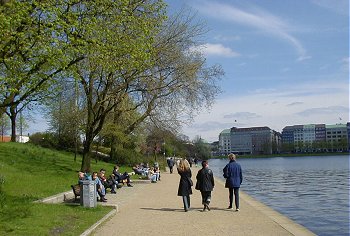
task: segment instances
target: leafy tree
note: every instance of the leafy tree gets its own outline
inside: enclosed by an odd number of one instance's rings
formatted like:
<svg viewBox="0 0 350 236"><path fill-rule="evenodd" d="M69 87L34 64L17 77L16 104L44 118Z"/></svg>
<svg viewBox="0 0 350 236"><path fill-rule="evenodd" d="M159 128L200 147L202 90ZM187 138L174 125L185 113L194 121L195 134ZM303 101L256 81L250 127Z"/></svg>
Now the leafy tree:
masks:
<svg viewBox="0 0 350 236"><path fill-rule="evenodd" d="M54 82L54 78L63 71L84 58L81 53L80 55L69 53L72 51L81 51L73 31L77 19L66 10L74 6L74 1L59 0L39 1L35 0L23 1L11 0L13 1L3 1L0 5L0 114L5 112L7 107L12 111L8 111L13 117L13 110L21 110L16 107L20 104L24 105L34 101L39 101L44 95L44 93L50 86Z"/></svg>
<svg viewBox="0 0 350 236"><path fill-rule="evenodd" d="M4 140L3 138L7 130L9 130L10 126L10 122L6 115L4 114L0 116L0 126L1 138L2 142Z"/></svg>
<svg viewBox="0 0 350 236"><path fill-rule="evenodd" d="M26 118L23 114L23 112L18 113L21 115L18 118L18 119L17 123L19 124L18 131L21 136L23 136L23 134L29 127L28 123L27 122Z"/></svg>
<svg viewBox="0 0 350 236"><path fill-rule="evenodd" d="M195 157L200 158L198 159L206 160L210 158L211 157L210 146L209 144L204 141L201 137L197 136L194 141L193 143L195 148Z"/></svg>
<svg viewBox="0 0 350 236"><path fill-rule="evenodd" d="M82 113L84 112L79 109L78 98L77 90L74 87L74 83L61 83L55 90L57 95L47 101L47 112L50 118L50 130L56 134L57 142L57 149L73 149L77 148L77 145L80 145L79 134L81 133L82 119Z"/></svg>
<svg viewBox="0 0 350 236"><path fill-rule="evenodd" d="M74 31L81 32L83 38L89 38L95 43L93 47L86 47L85 54L87 58L74 66L74 76L82 86L85 98L86 118L85 116L84 131L85 135L83 157L81 169L90 169L90 155L91 145L95 137L99 134L102 129L107 116L117 106L122 103L128 95L130 85L135 79L134 75L135 71L146 68L149 63L152 50L152 37L157 34L158 26L162 23L163 14L162 9L164 5L161 1L111 1L106 0L97 2L89 1L90 8L80 8L77 12L80 24Z"/></svg>

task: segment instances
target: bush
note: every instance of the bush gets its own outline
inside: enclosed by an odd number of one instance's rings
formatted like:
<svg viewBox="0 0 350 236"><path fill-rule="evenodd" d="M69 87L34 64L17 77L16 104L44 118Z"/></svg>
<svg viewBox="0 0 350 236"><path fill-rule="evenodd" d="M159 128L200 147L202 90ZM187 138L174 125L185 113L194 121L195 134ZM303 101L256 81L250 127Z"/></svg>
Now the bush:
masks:
<svg viewBox="0 0 350 236"><path fill-rule="evenodd" d="M135 164L135 163L139 163L142 162L143 158L143 156L139 153L138 153L133 150L129 149L125 149L119 148L116 152L116 157L112 160L121 165L127 165L131 166Z"/></svg>
<svg viewBox="0 0 350 236"><path fill-rule="evenodd" d="M29 142L42 147L49 148L57 148L58 144L57 138L55 134L47 132L43 133L39 132L37 133L35 133L29 137Z"/></svg>

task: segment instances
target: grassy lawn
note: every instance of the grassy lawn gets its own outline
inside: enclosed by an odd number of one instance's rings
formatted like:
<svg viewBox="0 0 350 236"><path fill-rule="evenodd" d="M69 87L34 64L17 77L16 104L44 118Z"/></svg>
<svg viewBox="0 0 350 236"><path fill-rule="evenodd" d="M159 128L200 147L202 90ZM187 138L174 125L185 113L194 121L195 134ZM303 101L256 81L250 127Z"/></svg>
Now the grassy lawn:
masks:
<svg viewBox="0 0 350 236"><path fill-rule="evenodd" d="M46 149L27 144L11 143L0 143L0 235L79 235L110 211L111 208L101 206L91 209L76 206L61 204L44 204L34 203L32 201L70 190L70 185L77 183L77 177L81 162L80 156L74 162L74 154ZM109 163L92 161L92 170L97 171L102 168L106 169L109 174L113 171L113 164ZM121 167L121 171L130 171L130 168Z"/></svg>

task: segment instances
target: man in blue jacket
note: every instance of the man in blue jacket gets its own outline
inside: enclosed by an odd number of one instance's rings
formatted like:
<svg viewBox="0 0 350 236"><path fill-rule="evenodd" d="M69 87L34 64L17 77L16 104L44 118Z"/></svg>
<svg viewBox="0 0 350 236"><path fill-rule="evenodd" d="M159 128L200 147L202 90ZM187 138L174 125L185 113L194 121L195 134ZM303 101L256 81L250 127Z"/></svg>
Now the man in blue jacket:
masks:
<svg viewBox="0 0 350 236"><path fill-rule="evenodd" d="M229 189L229 205L228 209L232 209L233 197L233 193L235 197L235 201L236 211L239 211L239 189L243 179L242 172L240 164L236 162L236 158L235 154L231 153L228 156L228 157L230 161L225 167L223 170L223 175L226 180L225 187Z"/></svg>

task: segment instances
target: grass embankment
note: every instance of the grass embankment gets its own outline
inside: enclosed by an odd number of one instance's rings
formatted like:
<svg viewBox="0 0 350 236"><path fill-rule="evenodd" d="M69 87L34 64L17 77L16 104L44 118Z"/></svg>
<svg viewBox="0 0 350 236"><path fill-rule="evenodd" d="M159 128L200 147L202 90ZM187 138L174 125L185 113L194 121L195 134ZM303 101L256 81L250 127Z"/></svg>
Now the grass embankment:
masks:
<svg viewBox="0 0 350 236"><path fill-rule="evenodd" d="M109 212L111 208L98 206L97 208L85 208L80 206L76 206L61 204L46 204L32 203L36 200L70 190L70 185L77 183L77 178L81 163L81 159L80 155L74 162L74 154L37 147L29 144L9 143L0 143L0 235L79 235L101 218ZM113 164L102 162L92 162L92 170L97 171L103 168L107 170L107 173L111 173L113 169ZM130 171L130 168L125 168L121 167L121 171Z"/></svg>

